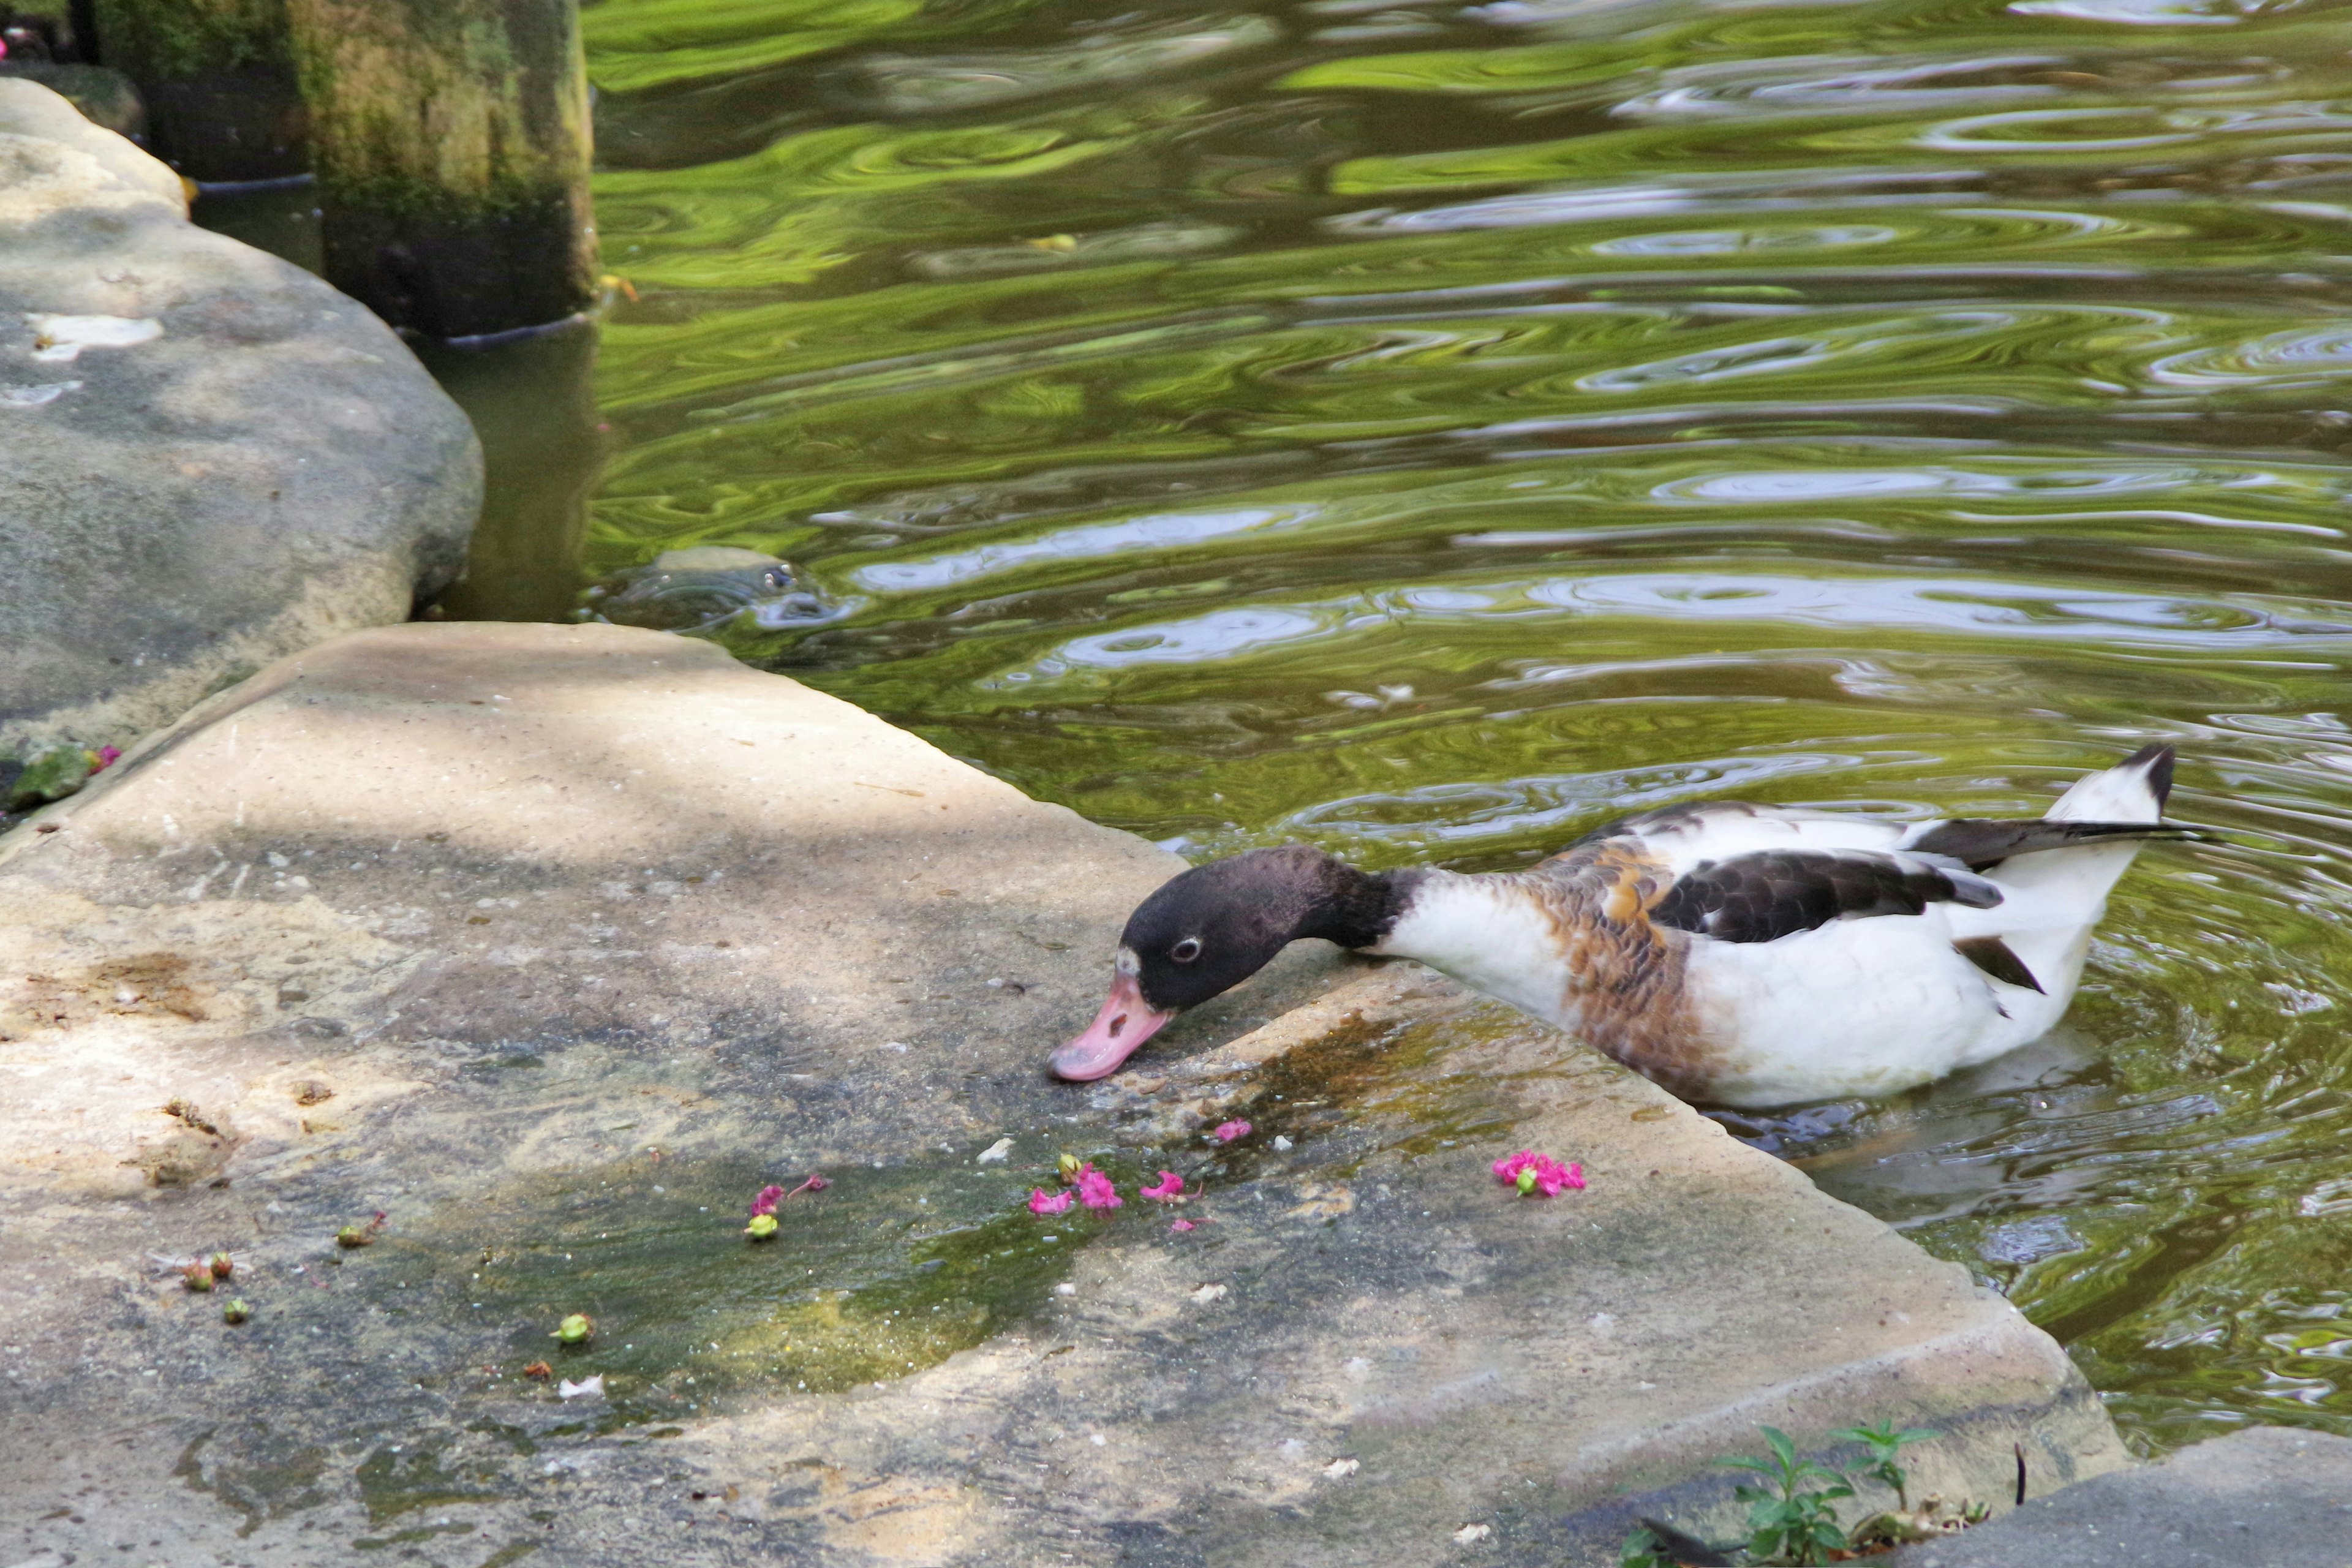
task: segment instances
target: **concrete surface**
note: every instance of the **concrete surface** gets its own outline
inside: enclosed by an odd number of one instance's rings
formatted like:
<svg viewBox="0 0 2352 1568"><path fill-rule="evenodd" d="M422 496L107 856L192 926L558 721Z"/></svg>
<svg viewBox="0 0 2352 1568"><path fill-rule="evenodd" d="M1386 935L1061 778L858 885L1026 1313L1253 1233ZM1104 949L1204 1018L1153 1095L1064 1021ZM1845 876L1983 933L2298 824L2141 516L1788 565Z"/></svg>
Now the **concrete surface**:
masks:
<svg viewBox="0 0 2352 1568"><path fill-rule="evenodd" d="M2344 1568L2352 1563L2352 1439L2290 1427L2252 1427L2192 1446L2153 1466L2102 1476L1950 1538L1904 1549L1887 1560L1894 1568Z"/></svg>
<svg viewBox="0 0 2352 1568"><path fill-rule="evenodd" d="M396 338L364 310L296 267L189 223L179 176L120 136L89 123L62 98L27 79L0 78L0 756L24 756L47 743L123 744L274 659L351 628L405 620L418 594L438 590L457 574L482 496L479 454L470 426Z"/></svg>
<svg viewBox="0 0 2352 1568"><path fill-rule="evenodd" d="M1907 1547L1887 1560L1895 1568L2342 1568L2352 1562L2352 1439L2291 1427L2248 1427L2183 1449L2162 1463L2099 1477L1946 1540Z"/></svg>
<svg viewBox="0 0 2352 1568"><path fill-rule="evenodd" d="M1180 864L1155 847L1038 803L857 710L692 641L631 628L475 624L369 630L288 659L208 704L0 844L0 1226L13 1266L0 1272L0 1559L292 1564L728 1563L1602 1564L1643 1512L1720 1540L1738 1524L1719 1455L1753 1449L1756 1421L1818 1445L1831 1427L1885 1418L1948 1434L1907 1453L1919 1489L2005 1499L2021 1442L2041 1488L2126 1462L2100 1405L2056 1347L1997 1297L1612 1064L1412 965L1371 965L1303 948L1091 1087L1047 1078L1045 1053L1092 1014L1127 910ZM1102 1164L1126 1198L1116 1213L1035 1217L1024 1203L1065 1151ZM1486 1167L1522 1145L1583 1162L1590 1187L1549 1200L1512 1196ZM253 1318L232 1327L173 1266L226 1247ZM785 1201L773 1243L740 1236L751 1194L816 1170L833 1185ZM589 1347L560 1352L548 1332L572 1310L598 1321ZM1197 1197L1169 1209L1136 1190L1167 1169ZM333 1234L381 1212L373 1247L340 1250ZM1227 1146L1205 1131L1237 1115L1254 1131Z"/></svg>

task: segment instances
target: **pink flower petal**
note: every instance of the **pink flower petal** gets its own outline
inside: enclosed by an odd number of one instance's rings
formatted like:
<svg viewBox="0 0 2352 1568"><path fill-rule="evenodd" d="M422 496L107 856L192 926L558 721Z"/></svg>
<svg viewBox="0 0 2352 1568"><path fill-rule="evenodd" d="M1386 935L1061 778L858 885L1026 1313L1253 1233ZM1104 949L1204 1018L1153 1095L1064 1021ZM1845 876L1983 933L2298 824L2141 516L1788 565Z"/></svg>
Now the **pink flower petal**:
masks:
<svg viewBox="0 0 2352 1568"><path fill-rule="evenodd" d="M751 1208L751 1214L753 1217L772 1214L778 1202L786 1194L782 1186L771 1184L762 1188L757 1195Z"/></svg>
<svg viewBox="0 0 2352 1568"><path fill-rule="evenodd" d="M833 1184L821 1174L812 1173L798 1190L815 1191L824 1190Z"/></svg>
<svg viewBox="0 0 2352 1568"><path fill-rule="evenodd" d="M1182 1219L1179 1219L1171 1223L1170 1228L1171 1232L1186 1232L1196 1228L1193 1221Z"/></svg>
<svg viewBox="0 0 2352 1568"><path fill-rule="evenodd" d="M122 753L118 748L110 745L100 746L96 754L98 760L92 772L102 771L119 759Z"/></svg>
<svg viewBox="0 0 2352 1568"><path fill-rule="evenodd" d="M1492 1169L1497 1180L1517 1186L1525 1176L1528 1184L1521 1190L1553 1197L1565 1190L1582 1190L1587 1184L1580 1163L1562 1165L1549 1156L1533 1151L1522 1150L1507 1159L1494 1163Z"/></svg>
<svg viewBox="0 0 2352 1568"><path fill-rule="evenodd" d="M1507 1184L1515 1183L1521 1171L1540 1158L1532 1151L1523 1150L1507 1159L1495 1162L1492 1168L1496 1180Z"/></svg>
<svg viewBox="0 0 2352 1568"><path fill-rule="evenodd" d="M1071 1207L1072 1194L1066 1190L1050 1194L1042 1190L1033 1190L1028 1200L1028 1206L1033 1215L1060 1215Z"/></svg>
<svg viewBox="0 0 2352 1568"><path fill-rule="evenodd" d="M1097 1209L1109 1209L1123 1206L1123 1202L1118 1194L1111 1180L1102 1173L1089 1165L1081 1172L1076 1191L1086 1207Z"/></svg>
<svg viewBox="0 0 2352 1568"><path fill-rule="evenodd" d="M1177 1201L1184 1187L1183 1180L1174 1173L1163 1170L1160 1173L1161 1180L1157 1185L1139 1188L1139 1194L1146 1198L1164 1202Z"/></svg>
<svg viewBox="0 0 2352 1568"><path fill-rule="evenodd" d="M1229 1143L1248 1135L1253 1130L1252 1124L1245 1121L1234 1120L1221 1124L1213 1130L1213 1135L1221 1143Z"/></svg>

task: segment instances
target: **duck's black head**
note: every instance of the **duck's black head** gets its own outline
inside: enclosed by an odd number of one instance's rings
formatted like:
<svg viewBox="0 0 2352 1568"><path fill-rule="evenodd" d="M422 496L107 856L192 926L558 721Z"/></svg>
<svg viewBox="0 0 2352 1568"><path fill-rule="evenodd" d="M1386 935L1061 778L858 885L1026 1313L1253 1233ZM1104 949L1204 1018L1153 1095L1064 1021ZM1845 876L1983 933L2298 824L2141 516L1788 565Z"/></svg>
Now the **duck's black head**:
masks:
<svg viewBox="0 0 2352 1568"><path fill-rule="evenodd" d="M1393 924L1402 894L1398 878L1363 873L1315 848L1292 846L1253 851L1184 871L1153 893L1132 914L1124 930L1110 994L1091 1026L1053 1054L1052 1069L1066 1079L1087 1080L1107 1076L1182 1009L1207 1001L1253 975L1294 940L1317 936L1351 948L1373 945Z"/></svg>

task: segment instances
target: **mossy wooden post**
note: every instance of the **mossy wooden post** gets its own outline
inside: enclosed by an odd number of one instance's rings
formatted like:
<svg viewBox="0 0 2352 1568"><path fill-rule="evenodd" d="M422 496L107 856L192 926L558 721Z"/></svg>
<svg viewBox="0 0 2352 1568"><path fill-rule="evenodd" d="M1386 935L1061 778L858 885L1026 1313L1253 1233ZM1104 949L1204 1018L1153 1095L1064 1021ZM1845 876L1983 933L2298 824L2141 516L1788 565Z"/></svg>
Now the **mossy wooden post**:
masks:
<svg viewBox="0 0 2352 1568"><path fill-rule="evenodd" d="M576 0L287 0L303 96L310 112L312 165L319 181L326 278L396 327L436 339L471 337L554 322L590 304L597 270L589 191L591 130Z"/></svg>
<svg viewBox="0 0 2352 1568"><path fill-rule="evenodd" d="M285 0L95 0L77 14L77 37L87 21L100 62L128 74L143 96L152 150L189 178L209 182L242 182L297 176L307 168L302 110L288 41Z"/></svg>

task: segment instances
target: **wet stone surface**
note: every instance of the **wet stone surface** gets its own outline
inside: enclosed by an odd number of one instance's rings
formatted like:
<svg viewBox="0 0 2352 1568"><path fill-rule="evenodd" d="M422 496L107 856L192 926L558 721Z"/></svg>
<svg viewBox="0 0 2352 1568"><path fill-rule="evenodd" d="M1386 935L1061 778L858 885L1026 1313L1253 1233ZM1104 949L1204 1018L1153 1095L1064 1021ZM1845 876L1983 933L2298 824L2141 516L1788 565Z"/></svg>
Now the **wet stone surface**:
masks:
<svg viewBox="0 0 2352 1568"><path fill-rule="evenodd" d="M1422 972L1301 950L1095 1086L1051 1081L1045 1051L1090 1015L1126 910L1179 864L1156 848L1034 801L868 716L690 640L625 628L478 625L362 632L289 660L220 697L0 843L0 1225L12 1250L0 1359L0 1552L106 1555L154 1543L180 1561L510 1563L1450 1563L1483 1524L1482 1561L1606 1563L1637 1511L1724 1530L1730 1480L1708 1464L1770 1420L1809 1440L1857 1419L1938 1427L1913 1473L1947 1495L2000 1495L2022 1442L2039 1490L2123 1462L2104 1412L2053 1345L1996 1298L1611 1063ZM1548 1201L1512 1197L1486 1166L1520 1145L1582 1161L1591 1186ZM1067 1152L1110 1173L1123 1205L1041 1217L1024 1203ZM743 1236L751 1195L817 1172L831 1183L780 1202L772 1241ZM175 1267L226 1248L236 1270L215 1293L188 1292ZM1164 1206L1138 1193L1171 1170L1192 1201ZM550 1337L570 1313L594 1324L580 1345Z"/></svg>

